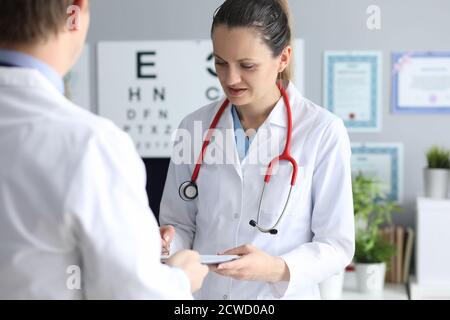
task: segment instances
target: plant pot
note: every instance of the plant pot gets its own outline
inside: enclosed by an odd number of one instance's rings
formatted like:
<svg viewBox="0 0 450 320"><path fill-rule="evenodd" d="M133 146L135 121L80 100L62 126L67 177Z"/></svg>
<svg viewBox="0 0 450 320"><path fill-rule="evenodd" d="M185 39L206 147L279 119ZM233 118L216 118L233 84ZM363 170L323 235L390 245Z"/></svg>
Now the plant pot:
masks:
<svg viewBox="0 0 450 320"><path fill-rule="evenodd" d="M338 300L342 298L344 279L345 270L342 270L341 272L332 276L319 284L320 294L321 294L321 298L325 300Z"/></svg>
<svg viewBox="0 0 450 320"><path fill-rule="evenodd" d="M360 292L370 294L377 295L381 295L383 291L384 287L385 276L386 268L386 263L382 262L383 263L355 263L355 271L356 271L358 287Z"/></svg>
<svg viewBox="0 0 450 320"><path fill-rule="evenodd" d="M440 199L447 198L449 190L450 170L448 169L434 169L424 168L424 186L425 196L431 198L436 198Z"/></svg>
<svg viewBox="0 0 450 320"><path fill-rule="evenodd" d="M362 231L366 230L368 227L368 220L362 217L357 213L355 215L355 231L361 230Z"/></svg>

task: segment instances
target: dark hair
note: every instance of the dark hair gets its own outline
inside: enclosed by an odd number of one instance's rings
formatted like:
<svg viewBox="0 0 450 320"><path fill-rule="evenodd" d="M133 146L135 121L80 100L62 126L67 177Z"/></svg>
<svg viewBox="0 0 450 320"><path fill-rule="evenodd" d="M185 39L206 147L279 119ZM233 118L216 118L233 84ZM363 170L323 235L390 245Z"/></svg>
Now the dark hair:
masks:
<svg viewBox="0 0 450 320"><path fill-rule="evenodd" d="M263 40L271 50L274 57L278 57L287 46L291 45L292 37L288 4L285 0L227 0L215 11L211 31L211 36L216 26L221 25L225 25L229 27L252 27L258 32ZM291 66L287 66L282 75L282 80L290 80L292 76L292 71Z"/></svg>
<svg viewBox="0 0 450 320"><path fill-rule="evenodd" d="M67 10L69 6L73 4L73 0L0 0L0 44L33 44L39 41L46 40L51 34L57 34L63 28L68 17Z"/></svg>

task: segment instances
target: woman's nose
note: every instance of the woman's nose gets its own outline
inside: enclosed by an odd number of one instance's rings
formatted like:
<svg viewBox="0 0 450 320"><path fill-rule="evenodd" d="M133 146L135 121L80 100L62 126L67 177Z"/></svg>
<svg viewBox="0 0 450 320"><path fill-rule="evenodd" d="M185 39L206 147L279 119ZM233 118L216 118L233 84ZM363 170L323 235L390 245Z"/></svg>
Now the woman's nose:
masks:
<svg viewBox="0 0 450 320"><path fill-rule="evenodd" d="M237 84L241 82L241 78L240 73L236 68L230 67L228 70L226 77L226 82L228 86L231 86Z"/></svg>

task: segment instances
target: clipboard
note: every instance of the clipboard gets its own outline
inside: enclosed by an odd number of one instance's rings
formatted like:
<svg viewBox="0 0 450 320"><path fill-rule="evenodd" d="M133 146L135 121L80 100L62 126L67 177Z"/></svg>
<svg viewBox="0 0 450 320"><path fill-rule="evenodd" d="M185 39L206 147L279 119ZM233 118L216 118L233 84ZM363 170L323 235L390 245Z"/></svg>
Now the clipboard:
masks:
<svg viewBox="0 0 450 320"><path fill-rule="evenodd" d="M240 256L236 255L200 255L200 260L201 264L209 265L212 264L218 264L235 260L240 258ZM162 256L161 257L161 262L164 262L172 256L164 255Z"/></svg>

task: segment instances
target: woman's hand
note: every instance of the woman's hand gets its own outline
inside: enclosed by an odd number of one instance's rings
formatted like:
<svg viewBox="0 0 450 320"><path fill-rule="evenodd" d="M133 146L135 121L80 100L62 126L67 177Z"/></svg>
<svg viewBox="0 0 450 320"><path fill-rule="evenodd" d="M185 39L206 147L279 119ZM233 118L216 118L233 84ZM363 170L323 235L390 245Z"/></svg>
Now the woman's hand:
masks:
<svg viewBox="0 0 450 320"><path fill-rule="evenodd" d="M281 281L289 281L290 277L289 269L283 259L279 257L274 257L251 245L244 245L242 246L228 250L221 254L228 255L238 255L242 256L241 258L233 261L210 266L210 270L224 276L228 276L238 280L263 281L273 283Z"/></svg>
<svg viewBox="0 0 450 320"><path fill-rule="evenodd" d="M160 226L160 233L162 245L161 251L161 255L170 255L170 245L174 237L175 233L175 228L170 225Z"/></svg>

